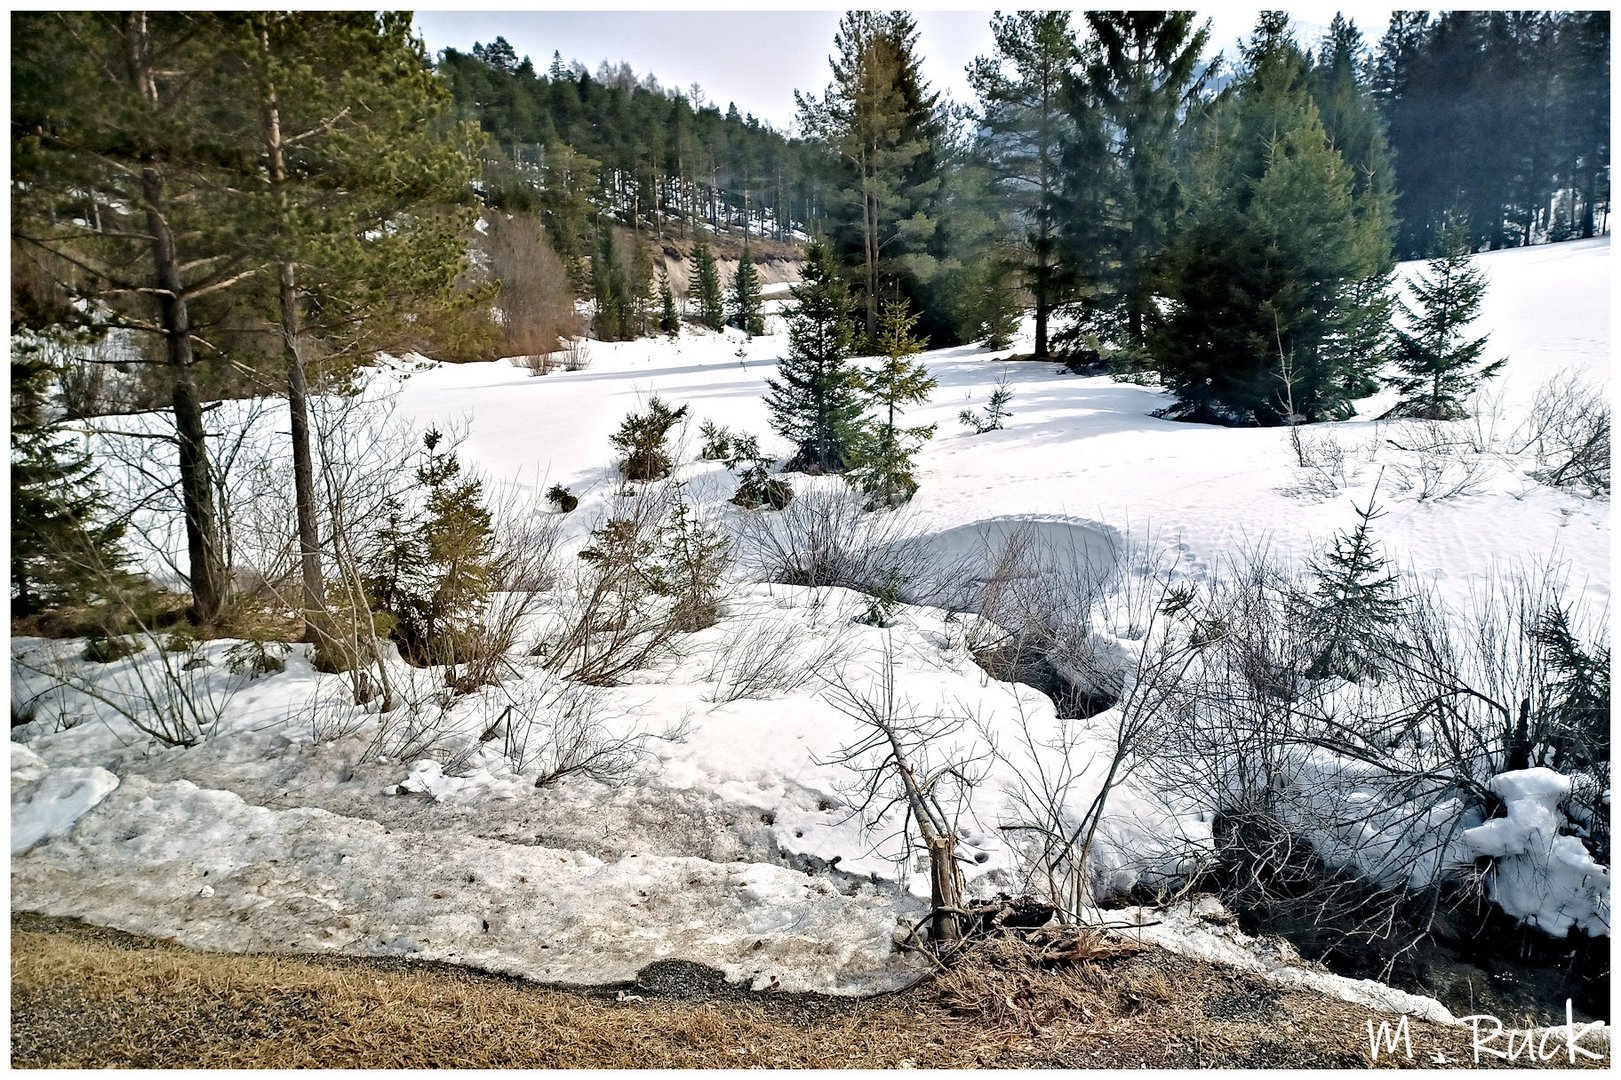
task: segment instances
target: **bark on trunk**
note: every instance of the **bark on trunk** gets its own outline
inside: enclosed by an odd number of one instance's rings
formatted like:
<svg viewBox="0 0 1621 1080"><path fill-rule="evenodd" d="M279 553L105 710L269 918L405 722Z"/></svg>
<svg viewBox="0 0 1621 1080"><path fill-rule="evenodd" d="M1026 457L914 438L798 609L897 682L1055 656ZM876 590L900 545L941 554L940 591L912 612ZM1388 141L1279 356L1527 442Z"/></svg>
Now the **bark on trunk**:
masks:
<svg viewBox="0 0 1621 1080"><path fill-rule="evenodd" d="M188 615L194 623L205 625L217 621L228 595L201 402L191 370L195 361L187 301L174 238L167 221L165 177L150 153L142 156L141 185L168 366L172 377L171 401L175 419L192 602ZM133 13L123 16L130 76L139 94L151 107L158 105L158 93L152 72L144 14Z"/></svg>

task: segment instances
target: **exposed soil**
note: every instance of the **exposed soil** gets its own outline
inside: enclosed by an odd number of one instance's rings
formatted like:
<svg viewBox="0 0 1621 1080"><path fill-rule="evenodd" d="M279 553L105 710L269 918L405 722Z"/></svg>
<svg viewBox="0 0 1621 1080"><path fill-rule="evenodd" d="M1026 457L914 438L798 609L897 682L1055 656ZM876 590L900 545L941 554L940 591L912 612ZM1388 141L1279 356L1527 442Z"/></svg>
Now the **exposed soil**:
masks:
<svg viewBox="0 0 1621 1080"><path fill-rule="evenodd" d="M165 942L65 920L15 912L11 918L13 1067L781 1067L1353 1067L1369 1065L1369 1023L1395 1019L1313 994L1274 986L1242 972L1098 937L1086 958L1049 967L1013 937L992 938L952 970L897 994L865 999L750 991L697 964L671 960L649 965L633 984L581 989L554 988L443 964L391 959L200 953ZM1379 1065L1472 1067L1467 1031L1413 1021L1413 1057L1382 1058Z"/></svg>

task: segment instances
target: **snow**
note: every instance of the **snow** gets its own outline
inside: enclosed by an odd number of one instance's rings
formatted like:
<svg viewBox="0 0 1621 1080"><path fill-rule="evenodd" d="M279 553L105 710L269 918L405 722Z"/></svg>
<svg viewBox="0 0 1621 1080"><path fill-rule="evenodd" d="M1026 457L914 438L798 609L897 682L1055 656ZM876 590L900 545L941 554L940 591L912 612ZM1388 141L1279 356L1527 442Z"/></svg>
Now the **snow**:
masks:
<svg viewBox="0 0 1621 1080"><path fill-rule="evenodd" d="M193 747L160 747L120 712L162 668L155 648L108 666L80 661L76 642L13 641L13 702L33 702L38 719L13 733L13 905L175 938L196 947L412 955L457 961L546 981L586 983L623 979L662 956L706 962L755 985L861 994L906 984L925 968L890 943L923 914L928 878L902 836L900 815L863 815L855 774L837 759L863 732L836 704L839 681L860 693L893 661L897 696L913 714L961 721L927 751L981 761L958 841L972 891L1018 888L1020 861L1001 826L1019 814L1018 761L1065 743L1075 774L1064 812L1071 823L1100 790L1119 711L1061 723L1045 695L990 678L973 659L974 616L901 604L889 629L857 623L868 602L857 592L760 584L741 574L728 587L721 623L684 639L679 654L621 686L580 691L604 727L641 747L617 787L575 776L538 788L539 766L480 739L514 701L527 704L542 743L556 719L558 686L537 660L516 656L510 683L419 717L444 729L433 751L399 755L374 714L347 704L342 677L319 675L296 645L283 672L253 680L227 671L228 641L204 644L186 675L214 733ZM1087 566L1110 597L1099 640L1124 665L1142 645L1126 601L1156 559L1192 583L1220 574L1233 553L1259 544L1296 566L1324 546L1379 486L1379 540L1398 562L1460 607L1514 560L1556 560L1582 597L1601 608L1609 599L1609 502L1535 484L1526 461L1493 442L1475 495L1420 500L1393 480L1404 460L1371 400L1357 419L1310 429L1345 452L1343 483L1305 491L1283 431L1209 428L1153 418L1167 402L1160 390L1062 371L967 347L923 354L940 387L906 422L940 426L919 460L919 495L893 522L969 580L986 576L989 553L1021 534L1056 568ZM578 548L621 486L607 437L654 393L704 420L759 435L768 452L789 449L769 433L762 394L787 343L774 316L767 337L685 330L677 341L591 342L589 368L537 376L505 362L443 366L417 357L392 361L367 389L403 422L467 431L458 453L505 497L536 500L557 482L580 496L580 508L556 521L565 554ZM1570 369L1608 387L1608 240L1481 255L1490 282L1482 325L1510 364L1492 394L1503 431L1516 425L1544 379ZM1482 853L1498 857L1491 896L1507 910L1554 932L1608 933L1608 874L1562 826L1557 780L1514 773L1496 780L1507 816L1483 823L1438 804L1424 828L1461 827L1460 840L1414 872L1423 877ZM1168 808L1129 779L1108 801L1094 867L1105 892L1177 872L1187 851L1209 843L1209 824ZM246 430L231 474L237 489L287 497L276 469L255 470L255 456L284 457L285 419L275 403L227 403L208 416L212 431ZM1290 980L1305 967L1191 914L1139 931L1148 939ZM733 481L719 463L694 461L692 435L678 473L694 499L727 522ZM138 517L149 570L181 561L184 537L174 516L152 508ZM1375 1006L1432 1015L1439 1004L1311 971L1312 984ZM1015 389L1005 430L975 436L955 421L963 406L980 407L1003 375ZM144 439L140 470L107 463L108 483L137 491L171 466ZM1370 831L1335 841L1377 864L1407 833ZM397 669L429 696L433 674ZM838 483L794 477L801 492ZM109 421L145 431L155 417ZM770 659L758 687L743 677Z"/></svg>
<svg viewBox="0 0 1621 1080"><path fill-rule="evenodd" d="M1527 921L1555 937L1565 937L1573 927L1587 934L1604 936L1609 934L1609 869L1595 861L1578 837L1560 833L1567 823L1559 805L1570 794L1571 782L1567 777L1544 767L1499 774L1488 786L1505 802L1506 814L1463 832L1462 839L1474 855L1495 858L1487 889L1494 901L1510 914Z"/></svg>
<svg viewBox="0 0 1621 1080"><path fill-rule="evenodd" d="M119 778L101 767L67 768L47 772L41 759L25 747L14 746L12 752L12 809L11 854L17 856L52 838L66 836L79 820L119 785Z"/></svg>

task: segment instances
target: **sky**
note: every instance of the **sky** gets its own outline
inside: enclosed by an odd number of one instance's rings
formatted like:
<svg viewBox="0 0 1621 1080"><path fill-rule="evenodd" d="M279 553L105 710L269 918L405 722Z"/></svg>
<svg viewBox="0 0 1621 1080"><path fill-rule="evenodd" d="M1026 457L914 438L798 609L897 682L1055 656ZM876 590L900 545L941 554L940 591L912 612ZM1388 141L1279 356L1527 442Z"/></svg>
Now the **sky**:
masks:
<svg viewBox="0 0 1621 1080"><path fill-rule="evenodd" d="M543 70L557 50L565 62L580 60L594 73L601 61L626 61L639 76L652 72L665 87L701 86L706 100L724 109L728 102L783 131L791 130L795 114L794 89L820 94L829 80L828 58L842 8L816 11L703 11L674 9L665 4L660 10L600 10L590 11L474 10L416 11L416 27L432 52L449 46L464 51L504 35L520 57L527 54ZM963 69L976 57L991 52L990 10L915 10L923 72L934 87L965 103L973 101ZM1391 9L1346 5L1291 9L1302 45L1314 45L1338 9L1353 19L1369 43L1376 43L1388 22ZM1234 43L1249 34L1260 8L1211 8L1213 48L1234 56Z"/></svg>

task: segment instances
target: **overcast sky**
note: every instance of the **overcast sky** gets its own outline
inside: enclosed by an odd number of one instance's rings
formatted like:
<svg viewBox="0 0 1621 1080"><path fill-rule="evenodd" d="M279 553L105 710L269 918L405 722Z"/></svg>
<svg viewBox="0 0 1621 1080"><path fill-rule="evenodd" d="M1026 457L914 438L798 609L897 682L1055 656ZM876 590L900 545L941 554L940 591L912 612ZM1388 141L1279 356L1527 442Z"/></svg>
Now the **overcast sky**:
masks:
<svg viewBox="0 0 1621 1080"><path fill-rule="evenodd" d="M729 102L784 131L793 125L795 88L820 94L829 80L828 56L842 8L819 11L686 11L656 4L661 10L536 11L532 10L416 11L416 26L431 51L451 47L464 51L503 35L520 56L527 55L543 70L556 50L566 62L580 60L594 73L601 61L627 61L638 75L653 73L663 85L686 89L697 82L708 101L724 108ZM916 10L924 74L933 86L960 101L973 101L963 70L974 57L990 52L989 10ZM1368 43L1375 44L1387 25L1391 9L1350 5L1292 8L1301 44L1314 45L1338 9L1354 20ZM1223 8L1212 11L1213 47L1234 56L1234 41L1247 36L1260 9Z"/></svg>

